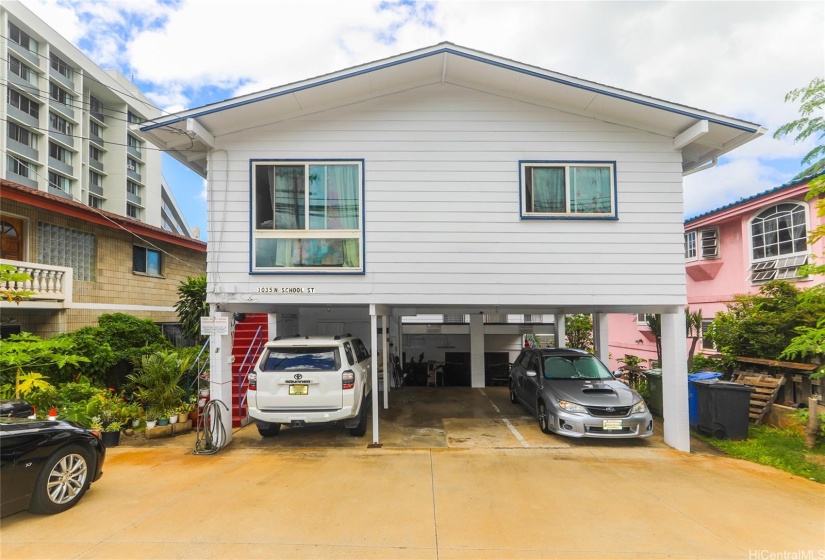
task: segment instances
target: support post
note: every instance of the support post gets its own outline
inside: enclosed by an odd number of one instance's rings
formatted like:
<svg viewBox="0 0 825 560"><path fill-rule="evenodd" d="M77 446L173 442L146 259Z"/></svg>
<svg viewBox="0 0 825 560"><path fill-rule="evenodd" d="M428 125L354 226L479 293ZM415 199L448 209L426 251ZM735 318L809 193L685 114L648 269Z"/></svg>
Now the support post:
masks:
<svg viewBox="0 0 825 560"><path fill-rule="evenodd" d="M391 380L391 377L388 365L389 364L388 325L388 318L385 314L381 316L382 324L382 351L383 385L383 408L388 410L389 384Z"/></svg>
<svg viewBox="0 0 825 560"><path fill-rule="evenodd" d="M372 445L379 446L379 430L378 411L379 407L378 400L378 366L377 351L378 347L377 330L377 316L373 305L370 310L371 336L371 345L372 353L371 358L372 396Z"/></svg>
<svg viewBox="0 0 825 560"><path fill-rule="evenodd" d="M558 313L554 315L554 344L556 348L561 348L566 347L565 316L563 313Z"/></svg>
<svg viewBox="0 0 825 560"><path fill-rule="evenodd" d="M664 439L666 444L678 450L686 452L690 452L690 440L688 406L687 366L686 327L684 316L684 308L680 306L673 311L661 314L662 364L663 402L664 424Z"/></svg>
<svg viewBox="0 0 825 560"><path fill-rule="evenodd" d="M604 313L595 313L593 316L593 332L594 338L595 354L604 365L609 365L609 344L608 321L608 315Z"/></svg>
<svg viewBox="0 0 825 560"><path fill-rule="evenodd" d="M233 410L239 403L233 402L232 353L233 337L231 333L224 335L210 335L210 400L223 402L229 410L221 408L221 422L223 426L226 438L223 444L228 444L232 439L232 422ZM216 305L212 303L210 315L214 317L226 317L231 320L231 313L217 311Z"/></svg>
<svg viewBox="0 0 825 560"><path fill-rule="evenodd" d="M470 314L470 347L471 357L470 361L471 369L471 386L474 388L483 388L485 384L484 357L484 331L483 314L479 313Z"/></svg>

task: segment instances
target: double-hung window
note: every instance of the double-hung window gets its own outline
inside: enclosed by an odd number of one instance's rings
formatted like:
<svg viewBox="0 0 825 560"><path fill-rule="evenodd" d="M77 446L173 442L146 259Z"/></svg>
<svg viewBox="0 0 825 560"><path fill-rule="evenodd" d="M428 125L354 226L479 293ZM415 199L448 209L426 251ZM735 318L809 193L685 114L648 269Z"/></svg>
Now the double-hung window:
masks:
<svg viewBox="0 0 825 560"><path fill-rule="evenodd" d="M522 210L522 218L541 218L612 219L616 218L616 203L615 162L526 162L521 162Z"/></svg>
<svg viewBox="0 0 825 560"><path fill-rule="evenodd" d="M62 59L54 53L50 53L50 67L62 75L70 80L72 79L73 69Z"/></svg>
<svg viewBox="0 0 825 560"><path fill-rule="evenodd" d="M49 156L54 159L67 164L71 165L72 160L71 156L71 152L60 146L52 142L49 142Z"/></svg>
<svg viewBox="0 0 825 560"><path fill-rule="evenodd" d="M72 105L72 96L67 91L62 88L51 82L50 83L50 98L55 101L64 105Z"/></svg>
<svg viewBox="0 0 825 560"><path fill-rule="evenodd" d="M755 284L775 279L797 279L802 277L798 271L799 267L807 263L808 258L807 235L807 205L794 202L788 202L769 207L756 215L751 222L751 238L752 254L750 272L750 281Z"/></svg>
<svg viewBox="0 0 825 560"><path fill-rule="evenodd" d="M30 130L11 122L7 123L8 136L9 138L29 147L37 149L37 138Z"/></svg>
<svg viewBox="0 0 825 560"><path fill-rule="evenodd" d="M361 161L278 162L260 161L252 164L253 231L252 270L258 272L314 271L321 272L359 273L363 271L363 178Z"/></svg>

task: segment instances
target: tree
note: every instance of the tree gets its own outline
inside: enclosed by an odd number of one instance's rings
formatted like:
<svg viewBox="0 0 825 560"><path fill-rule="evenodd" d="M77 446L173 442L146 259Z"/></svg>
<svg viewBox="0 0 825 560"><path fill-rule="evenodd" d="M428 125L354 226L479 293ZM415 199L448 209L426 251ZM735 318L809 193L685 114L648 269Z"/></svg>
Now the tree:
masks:
<svg viewBox="0 0 825 560"><path fill-rule="evenodd" d="M78 365L82 362L89 362L86 358L72 354L72 343L68 340L59 340L53 339L45 341L29 332L10 336L0 344L0 384L4 397L10 393L17 397L21 394L21 384L24 393L28 389L40 388L38 383L47 379L37 371L52 367L60 369L69 364Z"/></svg>
<svg viewBox="0 0 825 560"><path fill-rule="evenodd" d="M771 281L761 287L759 293L734 296L734 301L728 304L728 310L717 315L712 324L713 341L724 355L735 357L739 356L769 359L781 359L782 353L799 333L797 329L801 327L815 328L818 322L825 314L825 290L818 290L814 292L801 291L787 281Z"/></svg>
<svg viewBox="0 0 825 560"><path fill-rule="evenodd" d="M202 275L194 277L188 277L186 281L182 281L177 290L180 298L176 304L175 308L181 323L184 335L193 340L201 341L203 337L200 334L200 322L201 318L208 315L209 309L206 299L206 275Z"/></svg>
<svg viewBox="0 0 825 560"><path fill-rule="evenodd" d="M587 314L578 314L574 315L566 316L565 327L565 333L568 347L587 351L592 353L594 348L593 333L593 325L591 316Z"/></svg>
<svg viewBox="0 0 825 560"><path fill-rule="evenodd" d="M790 91L785 97L786 102L799 101L800 105L799 109L800 117L778 128L774 134L774 138L780 138L795 133L794 143L801 142L813 137L817 140L816 146L808 152L802 160L802 164L807 167L795 177L799 179L825 171L825 119L822 115L825 110L825 79L817 76L807 86ZM810 200L825 194L825 173L811 179L806 200ZM809 245L825 236L825 224L821 224L809 232ZM825 262L818 265L809 265L800 271L809 274L825 274ZM816 204L818 216L825 217L825 198L820 198Z"/></svg>

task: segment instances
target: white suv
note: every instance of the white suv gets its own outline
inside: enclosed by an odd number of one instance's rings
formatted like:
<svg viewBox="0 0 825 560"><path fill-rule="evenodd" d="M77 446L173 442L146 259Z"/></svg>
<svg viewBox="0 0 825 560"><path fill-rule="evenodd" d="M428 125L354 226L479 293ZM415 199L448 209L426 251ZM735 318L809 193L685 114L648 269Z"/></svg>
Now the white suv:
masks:
<svg viewBox="0 0 825 560"><path fill-rule="evenodd" d="M278 435L282 423L297 427L309 424L342 421L352 436L363 436L366 432L369 396L371 392L371 361L369 352L360 339L347 335L330 337L304 337L278 338L266 344L255 370L249 377L248 405L249 415L256 423L259 433L265 437Z"/></svg>

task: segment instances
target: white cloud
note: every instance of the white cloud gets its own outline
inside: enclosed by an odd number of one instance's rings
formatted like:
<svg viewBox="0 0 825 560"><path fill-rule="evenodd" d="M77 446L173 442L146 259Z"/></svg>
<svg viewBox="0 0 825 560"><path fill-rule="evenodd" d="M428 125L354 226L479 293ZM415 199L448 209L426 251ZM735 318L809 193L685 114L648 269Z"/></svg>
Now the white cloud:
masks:
<svg viewBox="0 0 825 560"><path fill-rule="evenodd" d="M725 204L718 194L740 198L788 181L787 159L801 159L813 144L794 145L791 139L772 140L772 130L797 116L797 105L783 102L786 91L803 86L825 69L825 5L821 1L705 2L466 1L450 0L423 2L365 0L343 1L303 0L185 0L169 3L158 0L75 0L22 0L71 41L87 49L101 66L112 65L148 85L147 95L160 106L172 111L220 100L226 91L238 94L269 88L446 41L562 73L757 123L770 130L766 136L735 150L720 166L685 178L687 214Z"/></svg>

